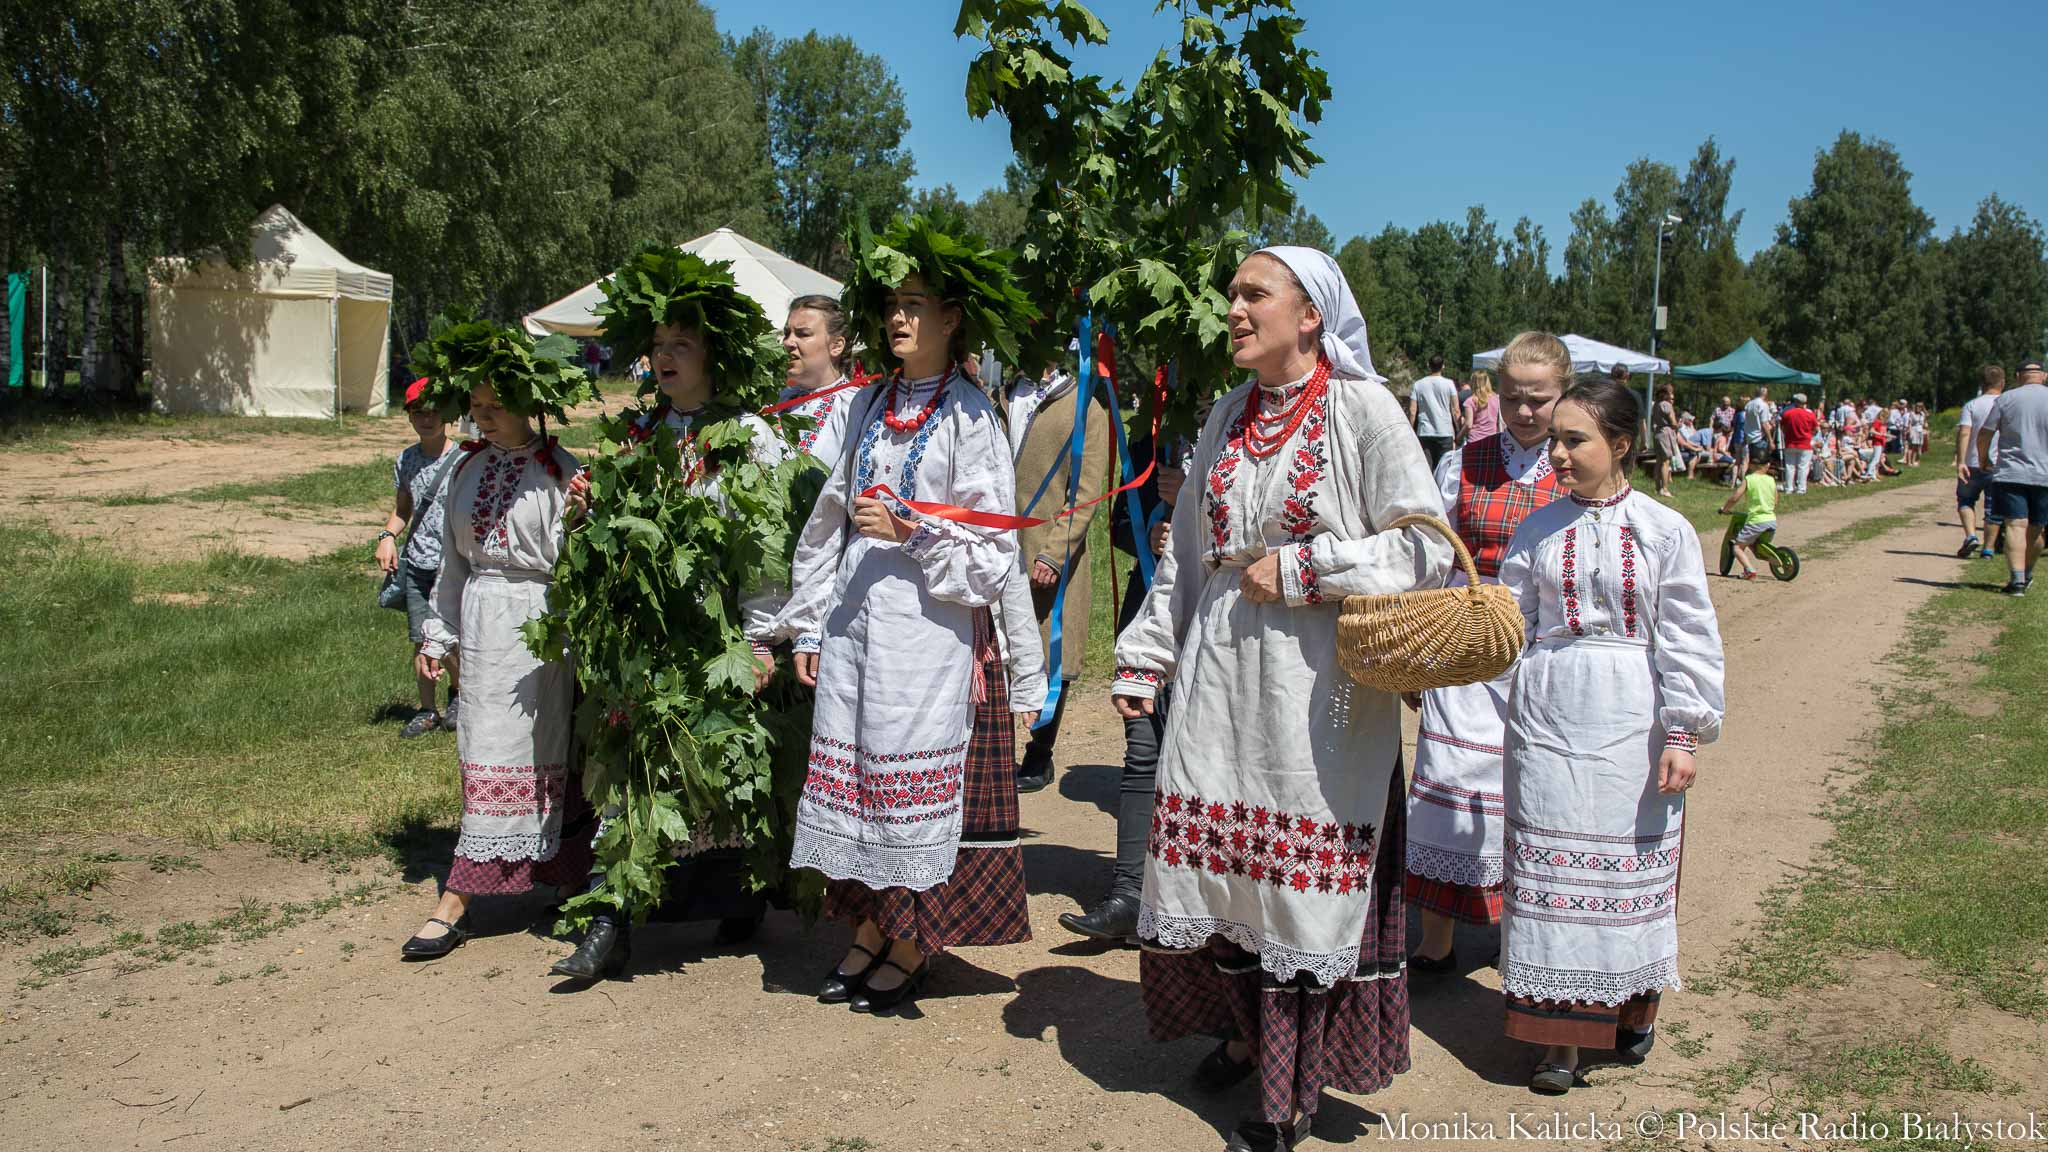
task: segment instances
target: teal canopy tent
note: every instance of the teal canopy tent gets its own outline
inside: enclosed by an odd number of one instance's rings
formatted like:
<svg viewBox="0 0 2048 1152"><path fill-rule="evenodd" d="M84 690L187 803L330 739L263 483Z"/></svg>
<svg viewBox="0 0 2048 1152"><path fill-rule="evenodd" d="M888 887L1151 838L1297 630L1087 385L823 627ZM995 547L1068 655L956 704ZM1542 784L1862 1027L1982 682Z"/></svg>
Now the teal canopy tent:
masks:
<svg viewBox="0 0 2048 1152"><path fill-rule="evenodd" d="M1671 373L1674 379L1698 381L1728 381L1742 383L1800 385L1817 387L1822 383L1819 375L1790 368L1773 358L1752 338L1725 356L1702 364L1677 367Z"/></svg>

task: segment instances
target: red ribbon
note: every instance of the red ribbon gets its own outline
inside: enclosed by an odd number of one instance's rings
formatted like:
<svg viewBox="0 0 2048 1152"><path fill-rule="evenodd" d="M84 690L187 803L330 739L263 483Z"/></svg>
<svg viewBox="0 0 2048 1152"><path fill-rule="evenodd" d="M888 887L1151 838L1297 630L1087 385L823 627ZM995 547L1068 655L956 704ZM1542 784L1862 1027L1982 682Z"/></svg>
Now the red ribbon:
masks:
<svg viewBox="0 0 2048 1152"><path fill-rule="evenodd" d="M866 374L857 362L853 377L845 382L829 387L801 394L763 409L760 414L764 416L774 416L793 409L814 400L843 391L860 388L885 379L884 375L879 373L871 375Z"/></svg>
<svg viewBox="0 0 2048 1152"><path fill-rule="evenodd" d="M953 505L903 499L884 484L873 484L859 495L865 498L885 497L922 514L942 519L1001 530L1015 530L1040 526L1062 519L1142 485L1150 478L1156 467L1158 436L1165 400L1166 368L1160 365L1155 374L1155 412L1151 427L1151 439L1155 447L1144 470L1134 479L1108 492L1045 518L984 512ZM1120 419L1120 415L1112 411L1109 418Z"/></svg>

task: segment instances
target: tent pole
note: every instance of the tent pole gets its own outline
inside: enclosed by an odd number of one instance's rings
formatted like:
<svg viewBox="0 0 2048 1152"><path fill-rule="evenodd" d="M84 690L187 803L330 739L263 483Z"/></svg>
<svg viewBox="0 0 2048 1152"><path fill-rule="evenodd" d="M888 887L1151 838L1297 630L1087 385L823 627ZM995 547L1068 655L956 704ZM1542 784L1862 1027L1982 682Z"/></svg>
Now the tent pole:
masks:
<svg viewBox="0 0 2048 1152"><path fill-rule="evenodd" d="M339 365L338 324L338 307L339 295L330 299L330 316L332 379L334 403L333 416L338 422L341 412Z"/></svg>
<svg viewBox="0 0 2048 1152"><path fill-rule="evenodd" d="M41 389L47 396L48 390L48 351L47 347L48 329L48 264L42 265L42 290L40 295L41 327L39 350L41 354Z"/></svg>
<svg viewBox="0 0 2048 1152"><path fill-rule="evenodd" d="M1653 296L1649 353L1650 358L1654 361L1657 353L1658 317L1661 287L1661 250L1666 228L1661 220L1658 229L1655 269L1653 273ZM1655 373L1653 365L1646 379L1643 409L1650 434L1654 437L1655 415L1653 394Z"/></svg>

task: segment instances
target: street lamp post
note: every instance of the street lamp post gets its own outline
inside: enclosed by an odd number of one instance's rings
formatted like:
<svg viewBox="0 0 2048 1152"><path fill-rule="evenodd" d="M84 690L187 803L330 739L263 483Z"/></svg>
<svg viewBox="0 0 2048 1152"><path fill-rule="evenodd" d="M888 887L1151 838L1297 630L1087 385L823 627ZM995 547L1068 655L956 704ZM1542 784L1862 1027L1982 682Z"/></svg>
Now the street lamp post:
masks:
<svg viewBox="0 0 2048 1152"><path fill-rule="evenodd" d="M1653 274L1653 292L1652 321L1649 342L1649 354L1654 361L1656 356L1658 334L1660 329L1661 255L1663 240L1672 235L1671 226L1682 223L1682 218L1675 214L1667 212L1659 223L1656 248L1656 259ZM1644 411L1649 428L1654 430L1654 367L1648 377L1645 388Z"/></svg>

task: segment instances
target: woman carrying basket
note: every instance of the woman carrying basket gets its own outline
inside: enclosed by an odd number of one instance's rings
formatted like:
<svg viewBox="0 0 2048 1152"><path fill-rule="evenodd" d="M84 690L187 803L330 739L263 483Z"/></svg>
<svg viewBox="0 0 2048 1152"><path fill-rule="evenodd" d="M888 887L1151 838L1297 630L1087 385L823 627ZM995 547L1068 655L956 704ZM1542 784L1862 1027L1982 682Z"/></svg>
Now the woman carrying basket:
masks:
<svg viewBox="0 0 2048 1152"><path fill-rule="evenodd" d="M1354 684L1337 665L1336 624L1342 597L1436 587L1450 566L1451 548L1427 527L1379 531L1402 514L1442 515L1442 503L1405 414L1371 367L1365 321L1333 259L1314 249L1277 246L1248 257L1230 283L1234 363L1257 374L1216 403L1200 438L1156 581L1140 614L1118 639L1114 704L1125 719L1146 715L1164 682L1173 682L1138 924L1145 1005L1155 1040L1237 1029L1196 1071L1201 1086L1218 1091L1258 1071L1259 1104L1230 1137L1231 1149L1291 1148L1307 1130L1325 1086L1348 1092L1375 1092L1408 1066L1408 1010L1401 889L1404 843L1398 699Z"/></svg>
<svg viewBox="0 0 2048 1152"><path fill-rule="evenodd" d="M1507 1036L1547 1046L1530 1082L1535 1092L1564 1093L1574 1084L1581 1048L1615 1048L1624 1061L1640 1062L1652 1045L1651 1027L1664 986L1678 987L1676 908L1685 792L1695 778L1694 751L1718 735L1723 713L1723 652L1697 535L1683 515L1630 487L1627 474L1640 406L1626 386L1597 380L1573 386L1552 413L1550 464L1571 494L1525 517L1500 566L1500 582L1516 594L1526 626L1525 650L1513 671L1505 749L1507 875L1502 973Z"/></svg>

